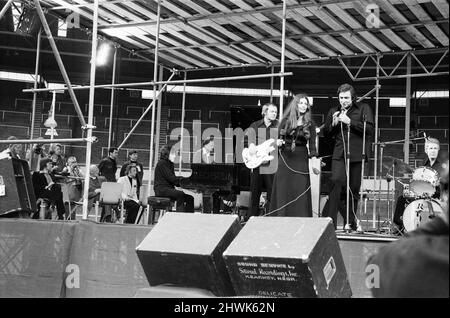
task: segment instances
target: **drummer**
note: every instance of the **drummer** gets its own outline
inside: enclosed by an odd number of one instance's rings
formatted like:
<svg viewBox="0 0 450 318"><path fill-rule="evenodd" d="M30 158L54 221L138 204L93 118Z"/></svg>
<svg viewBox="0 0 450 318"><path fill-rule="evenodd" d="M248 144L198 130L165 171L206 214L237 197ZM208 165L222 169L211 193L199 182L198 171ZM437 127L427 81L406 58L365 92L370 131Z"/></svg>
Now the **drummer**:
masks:
<svg viewBox="0 0 450 318"><path fill-rule="evenodd" d="M439 175L442 169L442 164L438 158L440 147L440 143L438 139L430 137L426 139L425 146L425 152L427 157L423 163L422 166L430 168L435 170ZM404 229L402 218L404 211L406 207L410 202L408 202L407 198L402 195L398 197L395 210L394 217L394 222L398 227L400 232L403 233ZM440 190L438 185L432 198L440 198Z"/></svg>

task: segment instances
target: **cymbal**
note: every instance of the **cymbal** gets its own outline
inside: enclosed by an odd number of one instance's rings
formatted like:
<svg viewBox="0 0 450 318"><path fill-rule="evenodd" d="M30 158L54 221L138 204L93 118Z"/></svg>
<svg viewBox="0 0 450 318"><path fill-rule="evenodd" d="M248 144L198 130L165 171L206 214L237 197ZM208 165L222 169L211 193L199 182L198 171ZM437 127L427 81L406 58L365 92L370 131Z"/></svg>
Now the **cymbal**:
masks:
<svg viewBox="0 0 450 318"><path fill-rule="evenodd" d="M390 156L387 156L383 157L383 165L386 169L390 169L395 166L395 172L402 173L411 173L414 171L413 170L408 164L401 160L397 158Z"/></svg>

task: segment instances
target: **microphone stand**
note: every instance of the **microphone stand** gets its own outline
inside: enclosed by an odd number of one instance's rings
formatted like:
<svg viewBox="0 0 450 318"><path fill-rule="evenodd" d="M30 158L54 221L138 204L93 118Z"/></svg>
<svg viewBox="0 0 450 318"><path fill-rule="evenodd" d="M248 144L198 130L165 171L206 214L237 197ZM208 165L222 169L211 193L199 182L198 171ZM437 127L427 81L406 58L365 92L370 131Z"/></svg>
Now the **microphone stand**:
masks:
<svg viewBox="0 0 450 318"><path fill-rule="evenodd" d="M386 142L377 142L372 144L376 147L379 146L380 148L380 158L379 185L378 193L376 195L377 205L377 224L376 233L381 233L380 214L381 205L380 207L381 194L380 196L381 190L381 186L383 167L383 151L385 146L387 145L401 143L407 141L404 139L400 139L402 140L397 140ZM417 137L419 138L410 139L410 141L421 140L426 139L426 137ZM394 187L395 185L395 178L394 180ZM388 185L389 187L389 182Z"/></svg>
<svg viewBox="0 0 450 318"><path fill-rule="evenodd" d="M363 115L363 141L362 158L361 179L361 186L363 185L365 161L366 152L365 154L366 138L366 126L367 124L366 119L366 115ZM363 193L364 192L360 191L360 212L359 210L360 217L362 216L363 200ZM357 231L358 233L362 233L365 231L363 231L360 223L360 219L358 217L357 224Z"/></svg>
<svg viewBox="0 0 450 318"><path fill-rule="evenodd" d="M347 186L346 193L346 224L344 228L345 232L350 233L351 231L351 227L349 221L349 215L350 208L349 204L350 189L350 184L349 179L350 181L350 174L349 176L350 170L350 124L348 125L347 136L347 144L346 165L346 175L347 179L346 186ZM343 128L342 123L341 121L341 129ZM343 141L345 145L345 141L343 140Z"/></svg>

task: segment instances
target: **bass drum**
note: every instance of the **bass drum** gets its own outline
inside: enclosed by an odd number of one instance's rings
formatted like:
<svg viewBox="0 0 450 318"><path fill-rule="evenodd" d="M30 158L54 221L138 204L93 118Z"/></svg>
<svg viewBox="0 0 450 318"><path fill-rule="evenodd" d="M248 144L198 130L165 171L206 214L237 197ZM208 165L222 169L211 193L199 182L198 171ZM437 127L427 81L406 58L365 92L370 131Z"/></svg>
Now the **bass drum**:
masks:
<svg viewBox="0 0 450 318"><path fill-rule="evenodd" d="M403 214L403 222L406 233L412 231L416 229L420 226L428 222L435 217L443 213L443 209L437 200L416 200L410 203L406 208Z"/></svg>

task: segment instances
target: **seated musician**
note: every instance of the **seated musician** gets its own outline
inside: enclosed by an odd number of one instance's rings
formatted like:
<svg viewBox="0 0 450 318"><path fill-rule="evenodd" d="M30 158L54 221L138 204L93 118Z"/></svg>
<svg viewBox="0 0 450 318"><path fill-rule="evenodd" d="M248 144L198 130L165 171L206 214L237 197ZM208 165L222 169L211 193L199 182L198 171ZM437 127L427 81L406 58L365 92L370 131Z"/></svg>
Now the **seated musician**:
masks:
<svg viewBox="0 0 450 318"><path fill-rule="evenodd" d="M194 212L194 200L193 196L187 194L182 191L175 189L176 186L179 187L180 183L183 178L175 176L174 163L176 155L171 145L166 145L161 148L160 155L160 159L155 167L154 186L155 195L159 197L166 197L176 201L176 212Z"/></svg>
<svg viewBox="0 0 450 318"><path fill-rule="evenodd" d="M443 212L424 225L406 234L406 236L396 241L383 246L373 255L369 257L367 269L376 268L376 272L372 270L366 271L368 275L366 282L374 278L378 283L372 285L371 291L374 297L381 298L449 298L449 219L448 210L449 172L447 159L440 172L440 189Z"/></svg>
<svg viewBox="0 0 450 318"><path fill-rule="evenodd" d="M440 147L440 143L438 139L434 138L427 138L425 144L425 152L427 157L423 163L422 166L428 167L434 170L438 173L440 173L442 169L442 164L438 158ZM402 219L405 208L410 203L405 196L400 195L397 200L394 215L394 222L399 230L399 234L404 232L404 228L403 221ZM436 190L432 198L440 198L440 192L439 187L436 187Z"/></svg>
<svg viewBox="0 0 450 318"><path fill-rule="evenodd" d="M217 214L221 212L231 212L233 208L236 204L237 195L237 191L236 187L232 187L231 190L218 190L212 193L212 197L213 205L212 213ZM201 162L205 164L214 164L214 141L212 137L203 141L201 149L194 154L194 163L199 162L199 158L201 154Z"/></svg>
<svg viewBox="0 0 450 318"><path fill-rule="evenodd" d="M56 204L58 219L63 221L65 213L65 209L63 201L63 195L61 191L61 186L55 182L51 172L53 169L53 163L51 159L44 159L40 161L40 171L33 173L32 177L32 181L35 194L37 199L41 198L49 200L51 204ZM39 218L39 213L35 213L34 218Z"/></svg>

